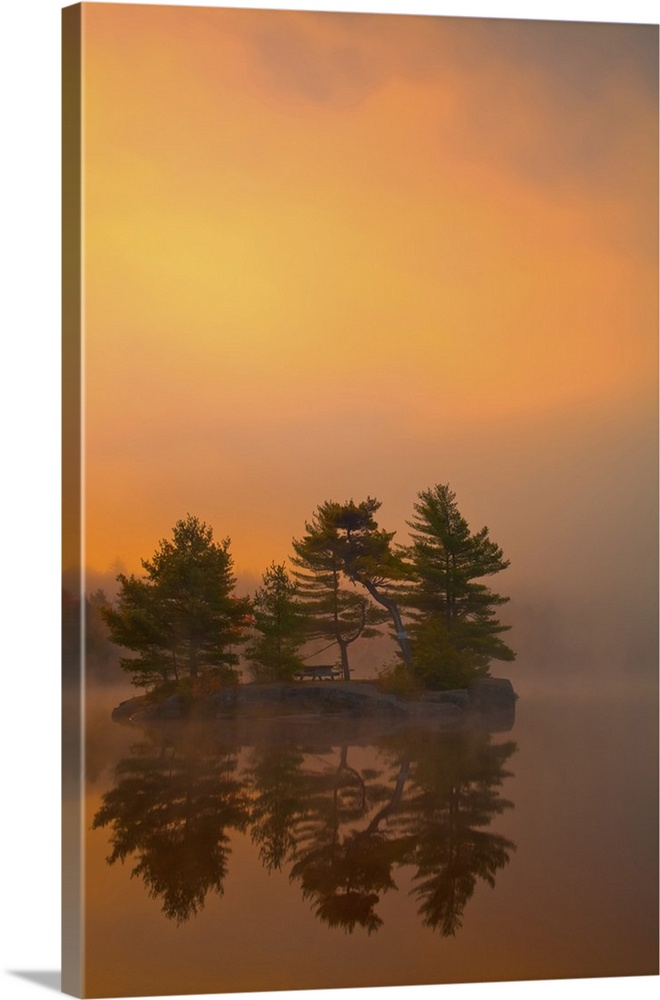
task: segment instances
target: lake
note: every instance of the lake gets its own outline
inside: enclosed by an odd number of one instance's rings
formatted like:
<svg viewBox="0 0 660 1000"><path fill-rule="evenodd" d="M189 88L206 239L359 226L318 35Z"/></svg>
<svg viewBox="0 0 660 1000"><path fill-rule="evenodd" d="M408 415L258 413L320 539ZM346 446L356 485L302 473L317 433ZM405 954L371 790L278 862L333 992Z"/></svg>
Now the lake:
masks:
<svg viewBox="0 0 660 1000"><path fill-rule="evenodd" d="M658 973L657 700L652 683L648 689L623 685L594 694L529 690L518 699L514 727L504 732L441 733L429 725L405 728L383 723L276 725L178 724L146 732L110 722L114 694L91 694L88 717L85 869L87 892L85 928L86 990L89 996L223 992L645 975Z"/></svg>

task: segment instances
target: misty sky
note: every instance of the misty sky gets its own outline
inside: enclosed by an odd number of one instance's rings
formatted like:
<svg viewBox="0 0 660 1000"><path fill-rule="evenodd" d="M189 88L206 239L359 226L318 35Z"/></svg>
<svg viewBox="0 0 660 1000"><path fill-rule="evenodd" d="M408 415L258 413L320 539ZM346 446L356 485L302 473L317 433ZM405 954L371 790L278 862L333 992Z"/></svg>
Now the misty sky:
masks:
<svg viewBox="0 0 660 1000"><path fill-rule="evenodd" d="M496 588L513 595L519 608L538 603L567 612L596 607L603 622L623 621L632 645L649 642L657 609L657 27L129 6L83 5L84 78L86 441L86 563L105 574L119 562L132 572L187 511L209 521L218 537L230 536L238 575L255 580L271 560L284 560L315 507L325 499L381 499L381 523L403 542L418 490L449 481L473 529L486 524L513 564Z"/></svg>

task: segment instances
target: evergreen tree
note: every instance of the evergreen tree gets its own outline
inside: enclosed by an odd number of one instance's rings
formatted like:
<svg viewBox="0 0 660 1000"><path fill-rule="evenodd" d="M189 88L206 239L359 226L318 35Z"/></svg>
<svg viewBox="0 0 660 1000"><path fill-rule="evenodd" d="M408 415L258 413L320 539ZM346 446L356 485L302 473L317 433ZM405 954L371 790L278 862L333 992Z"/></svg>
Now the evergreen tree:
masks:
<svg viewBox="0 0 660 1000"><path fill-rule="evenodd" d="M374 600L385 609L386 615L391 618L396 638L406 665L410 667L411 655L408 633L403 623L398 603L395 596L401 584L409 575L409 568L406 564L402 552L393 545L394 532L388 532L378 526L374 516L382 504L369 496L366 500L356 505L352 499L347 503L330 505L329 519L337 536L343 571L350 580L363 586Z"/></svg>
<svg viewBox="0 0 660 1000"><path fill-rule="evenodd" d="M302 604L308 621L307 634L309 638L328 639L337 643L340 650L343 679L350 680L348 647L360 637L367 638L380 634L376 626L384 621L384 616L364 596L345 586L350 582L345 573L345 544L337 528L336 515L340 505L330 502L326 502L318 507L310 522L305 523L306 533L300 540L293 539L294 556L291 561L296 568L294 572Z"/></svg>
<svg viewBox="0 0 660 1000"><path fill-rule="evenodd" d="M113 641L138 655L120 660L122 668L132 674L135 686L149 687L161 682L188 677L194 679L202 672L229 679L235 676L234 666L239 660L231 646L242 641L242 634L249 618L250 603L247 598L239 599L232 593L235 585L228 539L216 544L211 528L197 518L189 515L175 524L172 540L162 540L151 560L141 561L146 575L142 578L119 576L120 589L117 606L102 610Z"/></svg>
<svg viewBox="0 0 660 1000"><path fill-rule="evenodd" d="M256 591L253 601L253 611L255 635L251 643L245 650L245 656L252 666L252 672L257 680L291 680L302 667L302 661L297 651L303 639L304 621L300 604L297 600L297 588L283 564L277 565L273 562L263 575L263 586Z"/></svg>
<svg viewBox="0 0 660 1000"><path fill-rule="evenodd" d="M510 627L501 625L495 616L495 609L509 600L495 593L480 581L507 568L509 561L504 559L502 549L491 540L486 527L473 534L458 509L455 493L446 485L437 485L420 493L414 507L416 517L410 522L412 543L410 554L417 585L408 598L415 620L413 627L414 669L427 686L443 688L467 685L476 678L487 675L490 659L513 660L515 655L499 636Z"/></svg>

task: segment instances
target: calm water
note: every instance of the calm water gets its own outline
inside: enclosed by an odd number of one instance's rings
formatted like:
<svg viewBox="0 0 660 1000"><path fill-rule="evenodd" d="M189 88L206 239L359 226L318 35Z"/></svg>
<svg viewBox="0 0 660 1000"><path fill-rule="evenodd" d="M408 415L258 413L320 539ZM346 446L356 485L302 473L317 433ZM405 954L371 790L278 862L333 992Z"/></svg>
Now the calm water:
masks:
<svg viewBox="0 0 660 1000"><path fill-rule="evenodd" d="M653 696L624 691L601 700L530 695L519 700L514 728L504 733L441 734L431 727L391 730L386 724L223 727L172 726L161 733L129 729L108 722L108 705L100 699L89 716L87 822L86 988L89 996L102 996L466 982L501 980L651 975L658 972L657 705Z"/></svg>

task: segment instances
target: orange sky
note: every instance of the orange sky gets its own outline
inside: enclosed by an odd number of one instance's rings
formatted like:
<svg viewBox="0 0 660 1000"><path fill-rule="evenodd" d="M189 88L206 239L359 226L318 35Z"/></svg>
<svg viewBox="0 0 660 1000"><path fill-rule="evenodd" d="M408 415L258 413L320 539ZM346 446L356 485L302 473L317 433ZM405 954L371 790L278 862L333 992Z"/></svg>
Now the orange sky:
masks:
<svg viewBox="0 0 660 1000"><path fill-rule="evenodd" d="M611 477L625 475L647 514L652 509L657 361L657 27L83 4L86 423L86 563L103 573L119 561L132 572L187 511L211 522L217 537L230 536L237 570L258 575L272 559L283 560L318 502L373 494L383 501L382 524L403 536L417 491L449 481L474 528L486 522L524 576L538 570L541 558L529 539L574 483L572 540ZM584 564L631 502L616 494L584 553Z"/></svg>

